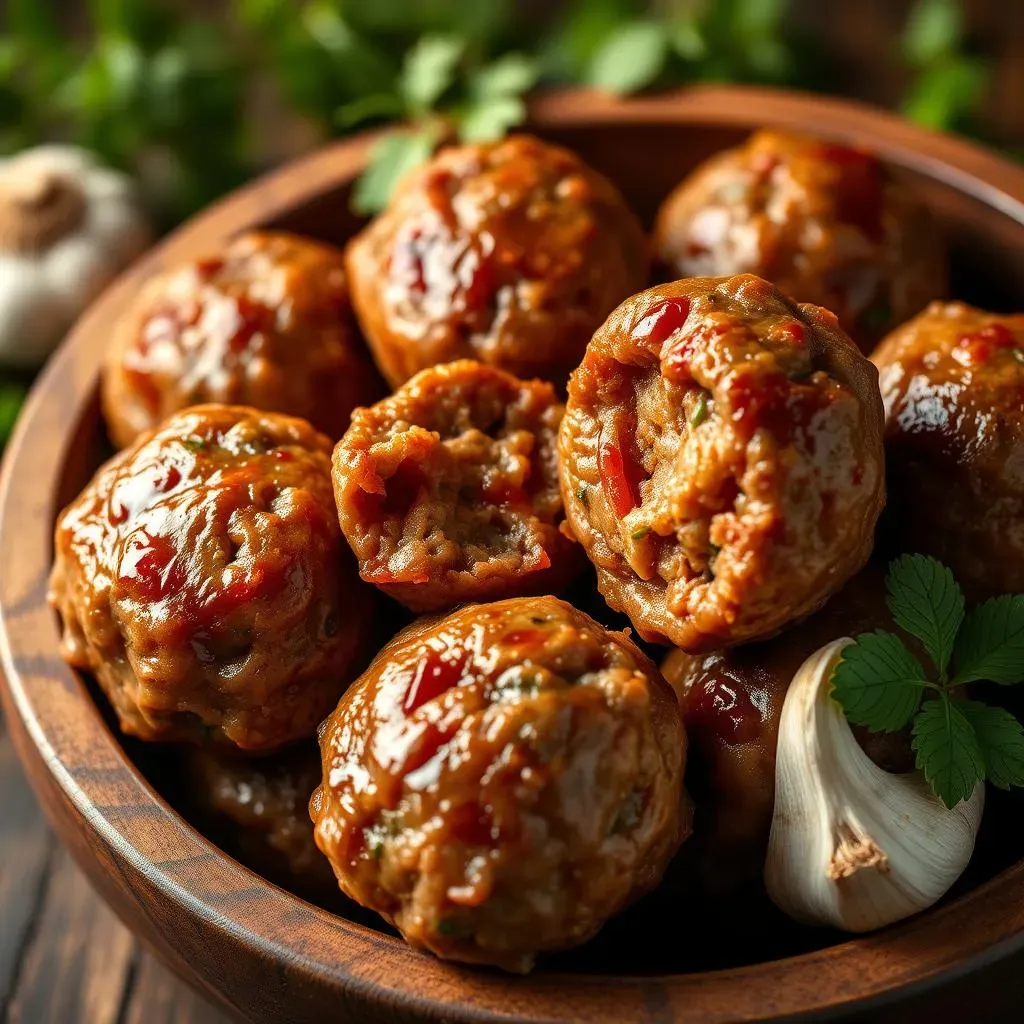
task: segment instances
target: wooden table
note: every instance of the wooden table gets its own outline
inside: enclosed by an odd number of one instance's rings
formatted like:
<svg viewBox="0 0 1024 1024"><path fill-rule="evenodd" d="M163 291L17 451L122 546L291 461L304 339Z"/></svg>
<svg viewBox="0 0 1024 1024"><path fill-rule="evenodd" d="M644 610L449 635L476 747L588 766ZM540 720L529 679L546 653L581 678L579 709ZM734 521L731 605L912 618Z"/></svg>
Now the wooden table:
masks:
<svg viewBox="0 0 1024 1024"><path fill-rule="evenodd" d="M180 981L137 941L100 899L51 832L24 777L0 715L0 1023L21 1024L226 1024L229 1019Z"/></svg>

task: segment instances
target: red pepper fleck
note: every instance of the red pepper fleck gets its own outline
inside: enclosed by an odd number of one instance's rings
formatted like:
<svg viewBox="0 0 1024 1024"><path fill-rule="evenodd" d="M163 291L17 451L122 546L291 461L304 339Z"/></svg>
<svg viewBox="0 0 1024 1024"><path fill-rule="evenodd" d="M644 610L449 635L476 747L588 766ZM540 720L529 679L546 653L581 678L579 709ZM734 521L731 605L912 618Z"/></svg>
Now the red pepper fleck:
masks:
<svg viewBox="0 0 1024 1024"><path fill-rule="evenodd" d="M195 269L197 276L204 279L208 279L216 275L223 269L225 262L223 258L215 257L209 257L197 261L195 265Z"/></svg>
<svg viewBox="0 0 1024 1024"><path fill-rule="evenodd" d="M682 327L689 315L692 301L686 297L664 299L654 305L637 325L631 334L634 339L648 341L653 345L661 346L665 340Z"/></svg>
<svg viewBox="0 0 1024 1024"><path fill-rule="evenodd" d="M122 524L127 521L129 514L127 507L121 502L116 502L112 500L109 507L108 520L111 525L117 526Z"/></svg>
<svg viewBox="0 0 1024 1024"><path fill-rule="evenodd" d="M789 320L781 324L780 331L784 339L788 340L792 344L798 346L803 346L805 342L805 327L800 321L794 320Z"/></svg>
<svg viewBox="0 0 1024 1024"><path fill-rule="evenodd" d="M417 227L407 231L397 241L390 261L389 274L392 278L404 284L411 293L421 297L426 291L426 280L424 266L424 255L429 240L424 241L422 229Z"/></svg>
<svg viewBox="0 0 1024 1024"><path fill-rule="evenodd" d="M159 474L154 481L154 487L159 491L165 493L169 492L180 483L182 478L180 470L174 464L166 467L165 471Z"/></svg>
<svg viewBox="0 0 1024 1024"><path fill-rule="evenodd" d="M271 452L271 456L275 459L282 462L290 462L294 461L294 453L290 451L282 449L276 449Z"/></svg>
<svg viewBox="0 0 1024 1024"><path fill-rule="evenodd" d="M715 676L706 680L703 686L692 691L684 706L684 719L687 732L704 740L717 740L728 745L739 745L754 742L760 736L763 720L762 716L751 700L747 691L734 681Z"/></svg>
<svg viewBox="0 0 1024 1024"><path fill-rule="evenodd" d="M792 382L783 374L777 371L759 372L752 368L735 370L727 382L726 391L733 420L741 431L749 438L759 428L767 429L781 444L791 443L799 432L806 431L815 415L828 405L832 397L832 391L813 386Z"/></svg>
<svg viewBox="0 0 1024 1024"><path fill-rule="evenodd" d="M471 312L483 310L491 304L497 287L497 279L490 261L475 249L470 249L459 262L455 272L462 292L465 308Z"/></svg>
<svg viewBox="0 0 1024 1024"><path fill-rule="evenodd" d="M418 664L412 681L403 702L403 711L409 715L423 705L448 691L462 680L468 653L463 650L451 652L448 657L442 657L441 653L433 650L428 650Z"/></svg>
<svg viewBox="0 0 1024 1024"><path fill-rule="evenodd" d="M1017 343L1015 335L1005 324L994 322L977 331L961 335L952 353L954 359L963 366L968 367L982 364L988 361L997 351L1016 347Z"/></svg>
<svg viewBox="0 0 1024 1024"><path fill-rule="evenodd" d="M637 483L637 469L636 465L628 466L621 445L609 442L602 442L599 448L598 463L599 472L603 488L616 515L623 518L641 503Z"/></svg>
<svg viewBox="0 0 1024 1024"><path fill-rule="evenodd" d="M266 306L243 295L234 300L236 322L228 342L229 348L236 353L242 353L249 347L256 336L270 333L273 326L273 314Z"/></svg>

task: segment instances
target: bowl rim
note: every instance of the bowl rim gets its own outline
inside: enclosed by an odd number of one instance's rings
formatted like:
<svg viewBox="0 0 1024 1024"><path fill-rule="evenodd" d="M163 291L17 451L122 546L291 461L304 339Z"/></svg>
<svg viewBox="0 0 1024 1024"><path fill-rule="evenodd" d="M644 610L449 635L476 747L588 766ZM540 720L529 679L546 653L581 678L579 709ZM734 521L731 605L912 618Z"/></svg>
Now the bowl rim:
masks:
<svg viewBox="0 0 1024 1024"><path fill-rule="evenodd" d="M195 255L244 228L275 220L305 201L343 185L359 171L380 131L331 144L251 182L186 223L127 270L84 314L36 383L4 457L0 491L0 650L7 720L23 761L43 762L51 778L32 780L39 791L55 785L114 865L142 877L182 911L231 934L231 941L265 962L286 960L368 1005L397 1000L408 1012L460 1021L585 1019L663 1021L761 1020L783 1015L861 1010L970 972L1024 947L1024 859L962 897L893 928L799 956L720 971L647 977L539 974L518 978L441 963L392 938L314 907L272 885L219 851L164 803L123 752L81 679L57 656L58 622L46 602L56 495L72 440L94 397L105 324L146 277L165 266ZM909 124L894 115L857 102L759 87L699 86L622 101L588 89L548 93L533 100L526 129L551 130L630 124L793 129L862 145L866 137L883 159L942 182L1024 226L1024 170L980 146ZM224 895L258 892L258 912ZM147 827L129 832L121 824L142 811ZM285 927L302 937L301 947L280 938ZM75 851L81 862L97 855Z"/></svg>

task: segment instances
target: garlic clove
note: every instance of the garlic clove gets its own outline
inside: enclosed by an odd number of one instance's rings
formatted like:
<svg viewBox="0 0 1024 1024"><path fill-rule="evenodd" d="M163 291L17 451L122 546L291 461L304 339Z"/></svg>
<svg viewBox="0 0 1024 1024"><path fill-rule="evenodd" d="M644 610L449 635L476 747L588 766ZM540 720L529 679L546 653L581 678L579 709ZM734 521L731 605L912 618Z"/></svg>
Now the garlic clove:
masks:
<svg viewBox="0 0 1024 1024"><path fill-rule="evenodd" d="M852 932L871 931L912 915L934 904L958 878L971 858L984 804L984 783L978 783L969 799L948 810L918 773L895 775L883 771L862 751L839 705L831 697L831 679L843 648L854 641L844 637L819 649L798 669L787 693L780 721L776 767L776 797L764 877L769 896L786 914L803 923L830 926Z"/></svg>

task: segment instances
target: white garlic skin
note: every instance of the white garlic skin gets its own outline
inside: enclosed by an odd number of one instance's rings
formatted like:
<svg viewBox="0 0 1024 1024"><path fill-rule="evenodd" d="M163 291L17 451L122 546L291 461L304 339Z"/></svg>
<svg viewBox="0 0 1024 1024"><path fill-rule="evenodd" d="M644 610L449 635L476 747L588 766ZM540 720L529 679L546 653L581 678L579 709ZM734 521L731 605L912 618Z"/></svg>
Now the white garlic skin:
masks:
<svg viewBox="0 0 1024 1024"><path fill-rule="evenodd" d="M90 152L71 146L40 146L0 160L0 179L9 174L55 173L73 181L82 191L86 207L80 223L46 248L25 253L0 248L0 365L30 369L41 365L92 299L149 244L152 235L135 199L133 186L127 176L100 165Z"/></svg>
<svg viewBox="0 0 1024 1024"><path fill-rule="evenodd" d="M894 775L881 770L861 749L839 705L831 697L831 679L843 648L854 641L844 638L819 649L799 668L787 693L780 721L776 767L776 799L765 870L765 885L773 902L792 918L807 924L833 927L851 932L872 931L920 912L940 899L965 869L972 854L984 804L984 784L979 781L970 797L950 810L933 794L921 774Z"/></svg>

